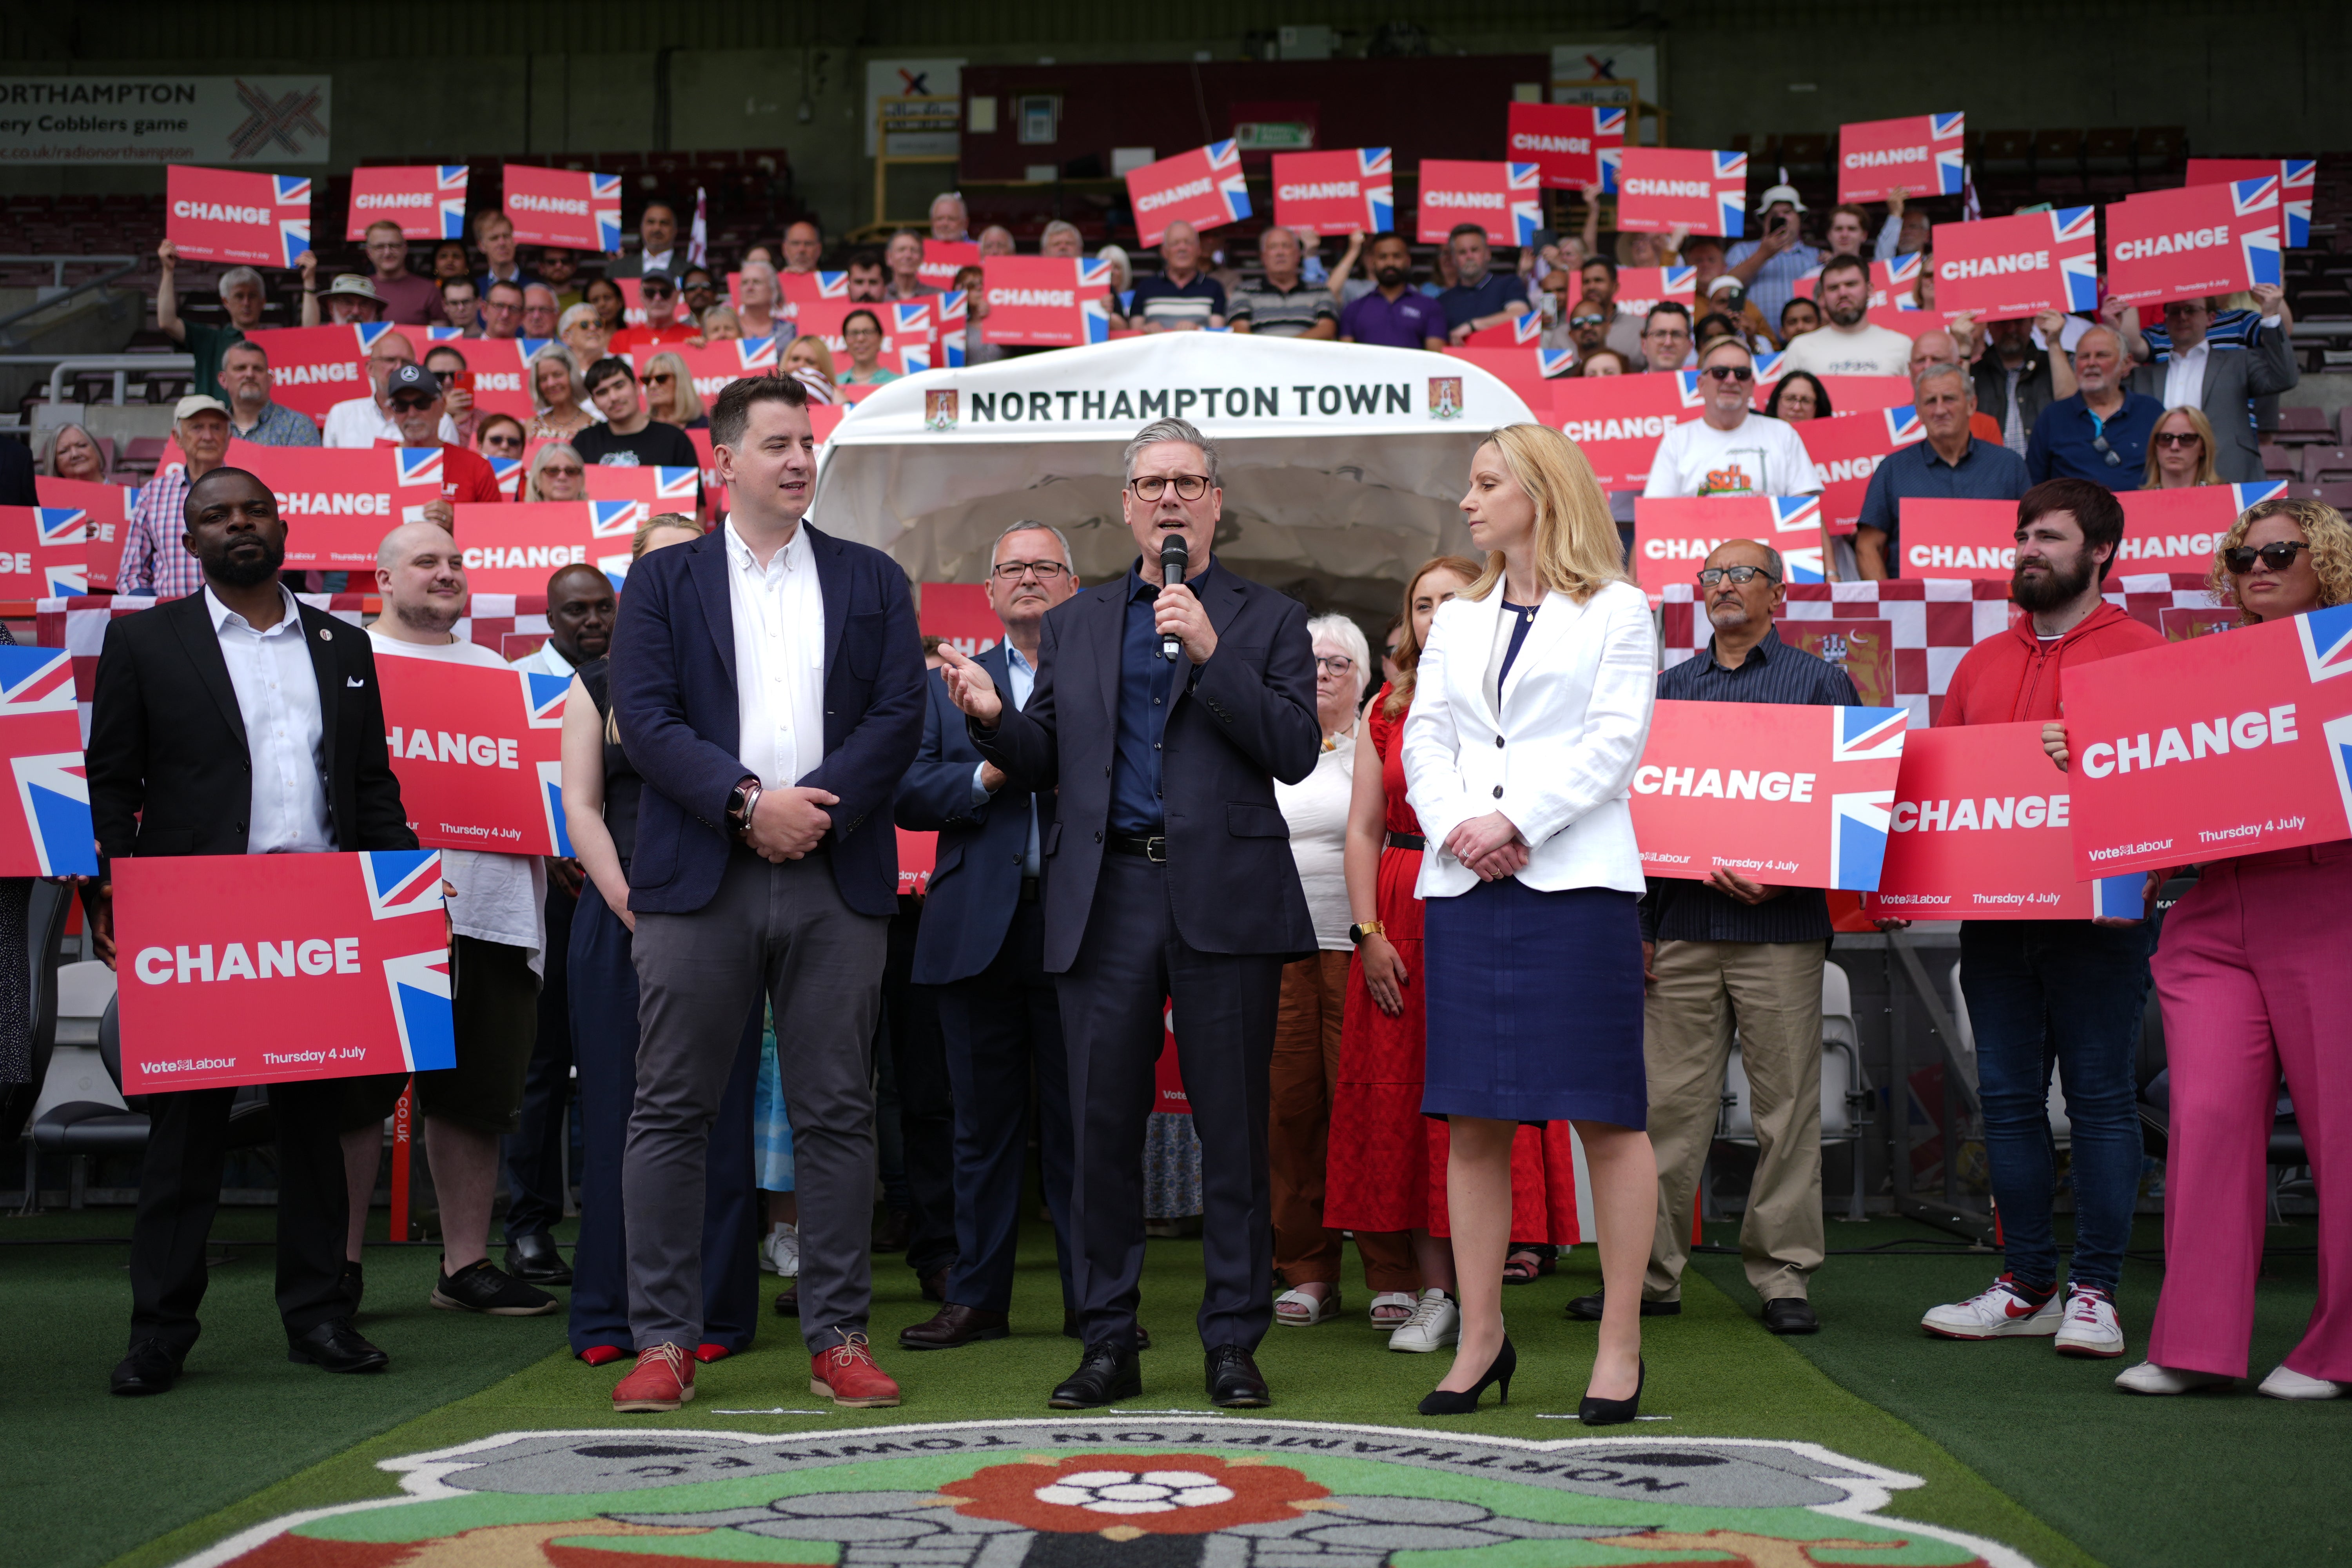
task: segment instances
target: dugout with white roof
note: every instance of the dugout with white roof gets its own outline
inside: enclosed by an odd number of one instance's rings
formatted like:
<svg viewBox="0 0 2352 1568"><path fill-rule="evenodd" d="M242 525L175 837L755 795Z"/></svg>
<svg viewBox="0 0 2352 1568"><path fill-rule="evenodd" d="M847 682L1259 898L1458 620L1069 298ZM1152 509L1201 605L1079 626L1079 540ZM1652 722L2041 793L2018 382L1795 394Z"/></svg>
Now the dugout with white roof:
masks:
<svg viewBox="0 0 2352 1568"><path fill-rule="evenodd" d="M1501 379L1464 361L1428 352L1223 333L1167 332L909 376L883 385L848 413L825 445L811 517L823 530L886 549L918 581L981 582L992 540L1015 520L1043 521L1066 531L1081 577L1091 584L1126 570L1136 552L1119 509L1122 448L1146 423L1170 415L1189 419L1219 447L1224 508L1216 544L1220 558L1243 574L1379 625L1393 613L1402 579L1430 554L1471 552L1459 510L1470 457L1486 432L1533 416Z"/></svg>

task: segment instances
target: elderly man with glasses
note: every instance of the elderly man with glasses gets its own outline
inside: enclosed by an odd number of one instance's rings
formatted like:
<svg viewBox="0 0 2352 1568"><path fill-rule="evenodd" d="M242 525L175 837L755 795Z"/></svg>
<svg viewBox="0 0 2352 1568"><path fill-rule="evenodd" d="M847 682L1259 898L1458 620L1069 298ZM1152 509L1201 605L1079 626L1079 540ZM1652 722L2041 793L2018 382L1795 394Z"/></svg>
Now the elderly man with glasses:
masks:
<svg viewBox="0 0 2352 1568"><path fill-rule="evenodd" d="M1721 339L1700 355L1699 376L1705 405L1701 418L1678 425L1662 438L1643 493L1649 498L1709 496L1789 496L1819 493L1821 479L1792 426L1753 410L1753 352L1735 339Z"/></svg>
<svg viewBox="0 0 2352 1568"><path fill-rule="evenodd" d="M2074 395L2052 402L2034 422L2024 459L2034 485L2053 478L2079 478L2116 492L2141 489L2148 440L2166 408L2157 398L2128 390L2131 360L2118 331L2102 324L2084 332L2073 350L2074 372L2079 389Z"/></svg>
<svg viewBox="0 0 2352 1568"><path fill-rule="evenodd" d="M1973 433L1976 385L1966 370L1958 363L1929 361L1913 376L1914 404L1926 432L1926 440L1897 448L1874 468L1865 492L1853 546L1861 577L1879 580L1901 575L1899 539L1902 504L1907 498L2017 500L2030 486L2025 462L2001 444Z"/></svg>

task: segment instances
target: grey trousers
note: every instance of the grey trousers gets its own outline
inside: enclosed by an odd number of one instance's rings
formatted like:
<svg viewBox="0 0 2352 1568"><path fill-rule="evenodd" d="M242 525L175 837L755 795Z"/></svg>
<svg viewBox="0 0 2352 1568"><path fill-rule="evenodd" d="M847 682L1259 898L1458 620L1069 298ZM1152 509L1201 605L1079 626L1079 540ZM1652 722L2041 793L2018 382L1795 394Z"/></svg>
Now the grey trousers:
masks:
<svg viewBox="0 0 2352 1568"><path fill-rule="evenodd" d="M733 857L709 905L689 914L639 913L632 949L640 991L636 1087L622 1172L630 1325L635 1349L668 1342L693 1350L705 1320L700 1250L707 1142L740 1039L745 1015L764 991L773 1005L782 1085L791 1117L804 1255L799 1282L802 1331L813 1353L838 1343L841 1331L864 1331L870 1300L870 1238L874 1171L872 1052L887 948L887 919L857 914L840 899L829 857L824 852L776 866L743 853Z"/></svg>

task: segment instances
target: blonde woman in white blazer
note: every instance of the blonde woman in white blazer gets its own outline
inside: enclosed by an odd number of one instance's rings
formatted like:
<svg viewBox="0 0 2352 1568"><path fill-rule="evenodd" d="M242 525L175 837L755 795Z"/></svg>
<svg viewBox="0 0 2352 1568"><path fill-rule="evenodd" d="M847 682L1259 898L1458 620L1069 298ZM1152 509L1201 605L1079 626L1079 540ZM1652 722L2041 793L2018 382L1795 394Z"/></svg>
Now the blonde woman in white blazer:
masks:
<svg viewBox="0 0 2352 1568"><path fill-rule="evenodd" d="M1632 1420L1643 1384L1638 1295L1657 1206L1656 1166L1645 1130L1642 962L1636 901L1645 887L1627 802L1655 699L1656 638L1643 594L1623 580L1620 542L1604 496L1581 452L1556 430L1526 424L1499 430L1475 453L1463 508L1474 542L1488 553L1485 575L1435 614L1402 743L1408 794L1429 844L1416 891L1425 901L1426 1072L1423 1112L1450 1121L1448 1194L1463 1326L1453 1370L1421 1406L1424 1415L1470 1411L1490 1381L1507 1391L1517 1360L1501 1320L1501 1270L1509 1239L1511 1146L1519 1123L1572 1121L1586 1148L1607 1304L1581 1415L1591 1426Z"/></svg>

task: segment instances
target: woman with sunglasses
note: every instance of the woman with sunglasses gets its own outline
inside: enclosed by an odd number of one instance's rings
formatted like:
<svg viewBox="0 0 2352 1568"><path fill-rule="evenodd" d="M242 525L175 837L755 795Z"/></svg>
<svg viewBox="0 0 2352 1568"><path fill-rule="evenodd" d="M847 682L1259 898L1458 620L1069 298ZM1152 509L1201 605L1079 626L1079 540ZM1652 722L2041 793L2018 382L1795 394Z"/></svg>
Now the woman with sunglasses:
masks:
<svg viewBox="0 0 2352 1568"><path fill-rule="evenodd" d="M536 414L528 432L530 440L568 441L601 417L589 401L581 372L568 349L561 342L550 342L531 355L529 369Z"/></svg>
<svg viewBox="0 0 2352 1568"><path fill-rule="evenodd" d="M2216 468L2212 429L2205 415L2196 406L2183 405L2170 409L2159 419L2150 437L2142 488L2153 489L2205 486L2221 482Z"/></svg>
<svg viewBox="0 0 2352 1568"><path fill-rule="evenodd" d="M877 316L871 310L861 310L849 312L843 324L843 337L852 363L848 370L840 374L836 382L843 386L877 385L898 379L899 374L880 366L879 358L885 337Z"/></svg>
<svg viewBox="0 0 2352 1568"><path fill-rule="evenodd" d="M2144 1362L2116 1379L2126 1391L2163 1395L2228 1384L2247 1373L2267 1205L2267 1150L2283 1074L2319 1190L2319 1301L2300 1344L2261 1383L2260 1393L2281 1399L2328 1399L2352 1393L2352 1015L2345 1001L2352 977L2352 839L2211 861L2166 916L2152 968L2165 1023L2169 1092L2165 1222L2166 1274ZM2216 595L2251 626L2352 603L2352 530L2336 510L2316 500L2279 499L2248 508L2223 540L2211 577ZM2063 770L2069 755L2063 722L2045 726L2044 745ZM2155 871L2146 880L2149 902L2169 872Z"/></svg>
<svg viewBox="0 0 2352 1568"><path fill-rule="evenodd" d="M673 350L655 353L647 362L644 381L646 407L651 419L687 429L708 428L709 423L684 358Z"/></svg>
<svg viewBox="0 0 2352 1568"><path fill-rule="evenodd" d="M522 422L509 414L491 414L484 416L477 428L475 438L476 449L487 458L524 458L528 446L528 437Z"/></svg>
<svg viewBox="0 0 2352 1568"><path fill-rule="evenodd" d="M523 500L528 501L562 501L585 500L584 462L574 447L562 442L551 442L539 448L530 458Z"/></svg>

